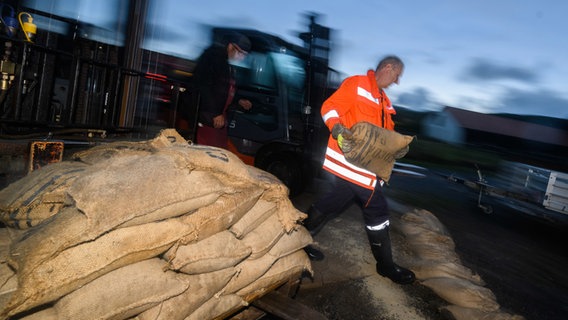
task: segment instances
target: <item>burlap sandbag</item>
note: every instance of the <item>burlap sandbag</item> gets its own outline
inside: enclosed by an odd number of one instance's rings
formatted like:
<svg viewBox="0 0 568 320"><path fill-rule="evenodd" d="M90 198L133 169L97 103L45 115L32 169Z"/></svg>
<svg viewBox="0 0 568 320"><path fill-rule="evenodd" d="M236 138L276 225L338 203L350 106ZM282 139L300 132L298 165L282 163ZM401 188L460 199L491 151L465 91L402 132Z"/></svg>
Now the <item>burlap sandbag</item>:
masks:
<svg viewBox="0 0 568 320"><path fill-rule="evenodd" d="M217 319L223 319L230 315L247 306L249 304L239 296L234 294L229 294L227 295L223 295L218 297L214 296L204 303L184 320L194 320Z"/></svg>
<svg viewBox="0 0 568 320"><path fill-rule="evenodd" d="M140 312L145 313L148 307L154 305L149 311L161 306L160 300L168 301L187 292L188 290L179 295L174 294L187 285L185 280L179 281L173 272L167 274L155 269L160 273L155 275L147 273L152 272L152 266L144 266L142 262L141 265L128 266L121 270L116 270L106 275L107 279L95 280L95 284L89 284L86 289L82 288L63 298L52 307L42 309L18 319L23 320L49 320L72 319L125 319ZM129 280L135 282L133 289L138 287L138 292L133 292L134 296L127 296L131 291L127 288ZM102 287L112 281L110 289L121 285L120 289L115 292L107 292ZM185 318L158 318L157 316L140 318L138 316L129 319L183 319ZM113 299L118 294L126 294L126 297L121 296L107 304L107 299ZM177 281L172 287L168 287L168 282ZM179 302L178 307L183 308L185 304ZM84 302L83 295L90 300ZM89 303L97 303L100 305L86 305ZM151 281L146 282L144 277L148 277ZM86 315L86 311L94 313ZM168 299L170 295L174 296Z"/></svg>
<svg viewBox="0 0 568 320"><path fill-rule="evenodd" d="M438 232L427 229L422 226L417 224L410 223L404 222L400 227L402 232L412 241L419 243L429 242L432 241L440 244L450 249L455 249L455 244L453 240L449 234L442 234Z"/></svg>
<svg viewBox="0 0 568 320"><path fill-rule="evenodd" d="M236 294L242 297L245 301L249 302L260 295L266 293L270 290L274 289L279 285L289 280L293 277L297 279L302 272L307 272L312 273L310 260L304 250L298 250L293 253L278 259L265 274L247 286L239 290Z"/></svg>
<svg viewBox="0 0 568 320"><path fill-rule="evenodd" d="M195 237L197 232L194 226L183 222L178 218L173 218L165 221L117 229L107 233L93 241L83 243L65 250L48 260L36 265L26 264L24 268L17 272L19 287L0 314L5 315L13 315L30 309L36 306L53 301L106 273L123 266L154 257L166 251L177 241L182 238L191 236Z"/></svg>
<svg viewBox="0 0 568 320"><path fill-rule="evenodd" d="M227 293L233 293L255 281L265 273L274 263L276 261L282 257L287 256L297 251L299 251L312 242L312 238L310 234L305 228L301 227L296 230L279 237L277 241L267 253L258 258L254 258L250 257L245 260L236 266L239 270L239 272L227 285L223 290Z"/></svg>
<svg viewBox="0 0 568 320"><path fill-rule="evenodd" d="M142 223L159 220L186 213L208 204L207 202L195 202L195 199L212 194L221 195L227 187L210 173L206 171L190 170L176 157L159 152L145 156L134 156L113 158L105 162L98 163L92 167L100 169L79 177L69 189L68 192L75 202L75 206L90 218L97 219L97 224L105 231L121 225L134 220L138 223Z"/></svg>
<svg viewBox="0 0 568 320"><path fill-rule="evenodd" d="M26 230L27 231L12 243L8 260L9 264L17 271L24 268L25 264L32 265L40 264L49 259L61 251L82 241L84 234L89 228L89 219L76 208L76 207L64 207L60 213L49 218L39 225Z"/></svg>
<svg viewBox="0 0 568 320"><path fill-rule="evenodd" d="M186 166L195 170L200 170L210 172L214 174L226 184L240 187L252 184L259 185L260 181L252 181L247 166L236 155L225 149L208 146L198 145L175 145L160 150L160 153L166 154L173 158L177 159Z"/></svg>
<svg viewBox="0 0 568 320"><path fill-rule="evenodd" d="M250 255L252 249L247 246L236 238L230 231L226 230L199 241L185 245L175 246L170 249L164 254L164 258L169 262L169 269L176 270L188 274L195 274L212 272L234 266Z"/></svg>
<svg viewBox="0 0 568 320"><path fill-rule="evenodd" d="M189 143L174 129L169 128L167 129L162 129L154 139L142 141L118 141L100 145L81 151L77 152L72 155L72 158L88 164L95 164L112 158L124 156L139 155L144 156L158 151L163 148L178 144L181 145L186 145Z"/></svg>
<svg viewBox="0 0 568 320"><path fill-rule="evenodd" d="M402 149L407 151L408 146L413 140L412 136L405 135L379 127L367 122L358 122L350 128L352 135L349 139L352 141L353 147L350 151L344 153L346 160L355 165L370 171L374 173L383 180L388 183L394 166L395 160L405 155ZM397 153L401 153L396 157Z"/></svg>
<svg viewBox="0 0 568 320"><path fill-rule="evenodd" d="M289 224L293 221L300 221L306 217L306 215L296 209L288 199L281 199L276 205L276 212L271 211L263 216L265 219L251 231L248 232L242 239L243 242L252 249L249 259L255 259L263 255L270 250L275 243L280 239L284 233L289 233L294 231L301 227L297 222L292 225Z"/></svg>
<svg viewBox="0 0 568 320"><path fill-rule="evenodd" d="M219 198L212 204L198 209L190 214L180 217L185 223L194 225L199 232L197 236L197 241L202 240L206 238L228 229L250 210L259 199L262 194L263 190L255 185L240 189L230 194L225 194Z"/></svg>
<svg viewBox="0 0 568 320"><path fill-rule="evenodd" d="M113 158L124 156L146 156L156 151L156 149L151 146L145 141L117 141L109 143L92 147L92 148L74 153L72 156L73 159L91 165L97 164Z"/></svg>
<svg viewBox="0 0 568 320"><path fill-rule="evenodd" d="M252 184L265 186L265 189L273 188L278 189L279 195L287 194L287 190L283 184L274 176L265 172L259 172L252 167L245 164L234 154L224 149L215 147L200 145L183 145L177 144L167 148L160 149L160 153L168 153L173 157L181 159L188 166L195 169L213 172L222 178L225 183L241 187Z"/></svg>
<svg viewBox="0 0 568 320"><path fill-rule="evenodd" d="M248 212L232 226L231 225L230 231L239 239L240 239L267 219L271 215L276 211L277 207L275 203L266 201L262 199L257 202L253 208Z"/></svg>
<svg viewBox="0 0 568 320"><path fill-rule="evenodd" d="M212 203L222 194L225 188L220 181L206 172L198 171L184 172L184 170L176 170L171 158L150 156L140 159L127 158L127 163L110 167L79 178L69 190L70 195L76 200L76 206L65 208L57 215L51 217L36 227L29 230L29 234L13 245L10 263L16 270L20 270L23 258L27 264L39 264L66 248L94 239L100 235L117 227L164 219L170 216L181 215ZM154 181L165 179L160 188L148 183L147 178ZM144 170L146 166L152 164L160 166L151 170ZM136 163L145 163L141 167Z"/></svg>
<svg viewBox="0 0 568 320"><path fill-rule="evenodd" d="M445 226L439 221L435 215L430 212L426 210L420 209L421 210L416 209L412 212L408 212L404 214L401 218L404 222L400 227L409 227L409 230L403 230L406 235L413 236L421 234L425 230L429 230L441 235L451 236L450 234ZM417 228L414 231L413 228Z"/></svg>
<svg viewBox="0 0 568 320"><path fill-rule="evenodd" d="M8 259L10 245L21 231L16 229L0 227L0 311L3 306L7 304L13 293L17 290L18 286L17 276L14 269L10 267L7 261Z"/></svg>
<svg viewBox="0 0 568 320"><path fill-rule="evenodd" d="M131 320L182 320L198 309L203 304L210 299L224 287L227 283L236 273L236 267L229 268L213 272L187 276L190 284L190 288L179 295L166 300L152 308L145 311L140 314Z"/></svg>
<svg viewBox="0 0 568 320"><path fill-rule="evenodd" d="M6 263L0 263L0 296L6 295L17 290L18 285L17 281L17 277L15 271Z"/></svg>
<svg viewBox="0 0 568 320"><path fill-rule="evenodd" d="M485 285L485 283L478 274L473 273L471 269L467 268L461 264L454 262L425 261L417 264L412 264L412 269L415 274L417 279L422 280L433 278L460 278L481 286Z"/></svg>
<svg viewBox="0 0 568 320"><path fill-rule="evenodd" d="M65 192L67 188L74 180L79 175L87 169L88 165L78 162L63 161L65 162L54 163L33 171L29 174L11 184L7 187L0 191L0 221L11 228L24 229L34 226L51 216L58 213L63 206L67 198Z"/></svg>
<svg viewBox="0 0 568 320"><path fill-rule="evenodd" d="M413 235L411 240L418 243L423 243L428 242L433 243L437 243L452 250L455 248L455 244L452 238L449 234L442 234L436 231L425 229L419 226L419 229L423 229L418 233Z"/></svg>
<svg viewBox="0 0 568 320"><path fill-rule="evenodd" d="M453 251L450 251L436 245L430 244L417 244L411 246L412 251L414 252L416 256L423 260L429 261L446 262L452 262L456 263L460 262L459 256Z"/></svg>
<svg viewBox="0 0 568 320"><path fill-rule="evenodd" d="M8 303L15 292L17 291L18 287L17 275L15 273L5 262L0 265L0 310Z"/></svg>
<svg viewBox="0 0 568 320"><path fill-rule="evenodd" d="M428 230L423 230L423 233L410 237L408 237L408 244L410 248L421 260L426 261L442 263L449 262L456 263L460 263L460 259L455 250L455 245L450 236L440 235Z"/></svg>
<svg viewBox="0 0 568 320"><path fill-rule="evenodd" d="M18 318L18 320L61 320L61 318L57 315L57 311L53 308L51 307L47 307L47 308L39 310L38 311L22 317L23 318Z"/></svg>
<svg viewBox="0 0 568 320"><path fill-rule="evenodd" d="M276 213L278 216L278 218L283 227L285 232L290 232L294 230L300 226L301 221L307 218L307 214L300 211L296 208L294 206L287 196L283 198L280 198L271 200L277 204L277 209ZM263 199L268 199L266 191L263 195Z"/></svg>
<svg viewBox="0 0 568 320"><path fill-rule="evenodd" d="M168 153L184 162L189 167L210 172L221 180L226 184L238 189L252 186L256 186L263 189L262 199L276 204L280 210L279 211L280 220L286 231L289 231L297 227L298 222L306 218L305 214L297 210L292 210L293 206L290 202L288 196L288 190L284 184L274 176L267 172L251 166L245 165L237 156L226 150L214 147L195 145L173 145L172 147L161 149L160 153Z"/></svg>
<svg viewBox="0 0 568 320"><path fill-rule="evenodd" d="M0 297L14 291L17 288L17 284L15 270L10 267L8 263L8 258L10 245L12 244L14 235L9 231L13 229L8 228L0 227ZM0 302L0 306L2 305Z"/></svg>
<svg viewBox="0 0 568 320"><path fill-rule="evenodd" d="M458 306L482 310L485 311L495 311L499 309L499 306L494 295L491 290L474 284L469 281L457 278L433 278L422 281L422 284L430 288L439 296L450 303Z"/></svg>
<svg viewBox="0 0 568 320"><path fill-rule="evenodd" d="M453 319L458 320L522 320L526 318L518 315L512 315L508 313L499 311L488 311L470 308L467 308L453 305L442 307L446 310L450 312Z"/></svg>
<svg viewBox="0 0 568 320"><path fill-rule="evenodd" d="M190 286L189 278L172 271L164 271L164 260L154 258L125 266L108 273L90 282L59 300L54 306L60 319L79 319L83 320L94 319L127 319L157 305L163 301L185 292Z"/></svg>
<svg viewBox="0 0 568 320"><path fill-rule="evenodd" d="M240 263L235 266L237 273L229 282L223 289L222 292L224 294L234 293L256 280L265 273L276 260L277 258L269 254L266 254L256 259L245 259Z"/></svg>
<svg viewBox="0 0 568 320"><path fill-rule="evenodd" d="M25 230L16 229L7 227L0 227L0 264L7 262L12 244L26 232Z"/></svg>
<svg viewBox="0 0 568 320"><path fill-rule="evenodd" d="M289 255L290 254L307 246L308 245L313 243L313 239L309 231L305 227L301 226L294 230L284 234L273 247L269 250L268 254L278 258Z"/></svg>
<svg viewBox="0 0 568 320"><path fill-rule="evenodd" d="M245 246L250 247L251 249L250 259L256 259L267 253L278 241L285 233L285 231L279 220L278 215L273 214L262 223L249 233L241 240Z"/></svg>

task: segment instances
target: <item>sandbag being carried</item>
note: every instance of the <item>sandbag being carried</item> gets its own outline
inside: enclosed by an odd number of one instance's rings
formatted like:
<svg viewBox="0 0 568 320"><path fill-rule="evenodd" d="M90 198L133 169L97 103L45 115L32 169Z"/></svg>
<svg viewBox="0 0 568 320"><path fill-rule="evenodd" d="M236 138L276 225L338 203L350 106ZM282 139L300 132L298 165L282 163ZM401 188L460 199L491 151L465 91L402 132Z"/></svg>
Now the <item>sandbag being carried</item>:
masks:
<svg viewBox="0 0 568 320"><path fill-rule="evenodd" d="M374 173L383 180L388 183L394 166L395 160L403 157L408 151L408 145L413 141L413 136L403 135L394 131L379 127L367 122L358 122L350 128L352 135L349 139L352 143L353 147L350 151L344 153L345 159L351 163Z"/></svg>

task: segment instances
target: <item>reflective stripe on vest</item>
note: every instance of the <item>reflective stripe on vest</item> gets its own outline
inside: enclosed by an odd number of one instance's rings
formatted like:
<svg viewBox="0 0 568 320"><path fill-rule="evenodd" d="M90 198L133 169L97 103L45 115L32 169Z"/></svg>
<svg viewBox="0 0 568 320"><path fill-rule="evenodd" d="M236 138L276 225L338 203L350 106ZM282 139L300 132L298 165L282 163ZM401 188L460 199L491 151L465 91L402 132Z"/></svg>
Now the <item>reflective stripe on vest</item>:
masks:
<svg viewBox="0 0 568 320"><path fill-rule="evenodd" d="M343 155L332 149L328 147L326 151L326 156L323 165L323 167L334 173L335 173L355 183L367 188L374 188L377 182L377 178L375 174L369 171L362 168L356 166L348 162Z"/></svg>
<svg viewBox="0 0 568 320"><path fill-rule="evenodd" d="M330 110L330 111L326 113L326 114L322 116L324 122L326 122L331 118L338 118L339 116L336 110Z"/></svg>
<svg viewBox="0 0 568 320"><path fill-rule="evenodd" d="M380 104L380 99L378 98L373 97L372 93L367 90L366 89L359 86L357 89L357 94L375 103L376 104Z"/></svg>

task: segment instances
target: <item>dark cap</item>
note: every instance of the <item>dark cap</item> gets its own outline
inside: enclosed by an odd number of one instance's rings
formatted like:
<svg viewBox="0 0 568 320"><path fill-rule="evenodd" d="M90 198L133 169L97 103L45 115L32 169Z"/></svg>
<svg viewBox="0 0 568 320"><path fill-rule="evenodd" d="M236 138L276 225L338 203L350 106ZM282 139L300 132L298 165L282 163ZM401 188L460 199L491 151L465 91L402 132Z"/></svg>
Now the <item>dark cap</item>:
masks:
<svg viewBox="0 0 568 320"><path fill-rule="evenodd" d="M245 36L239 33L234 33L229 37L229 41L227 42L235 44L241 49L248 52L251 48L251 43L248 37Z"/></svg>

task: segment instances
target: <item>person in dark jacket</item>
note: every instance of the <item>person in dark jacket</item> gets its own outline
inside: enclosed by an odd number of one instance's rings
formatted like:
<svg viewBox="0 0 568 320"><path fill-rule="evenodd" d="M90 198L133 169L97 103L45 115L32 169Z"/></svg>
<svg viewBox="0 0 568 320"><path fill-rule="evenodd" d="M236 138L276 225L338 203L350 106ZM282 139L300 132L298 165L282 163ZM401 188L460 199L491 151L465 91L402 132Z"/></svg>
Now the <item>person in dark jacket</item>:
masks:
<svg viewBox="0 0 568 320"><path fill-rule="evenodd" d="M223 44L214 43L202 53L197 62L194 72L194 78L196 89L199 94L198 125L196 136L196 143L204 145L208 145L228 149L227 121L226 117L227 109L235 97L236 85L233 66L229 63L244 60L251 46L250 40L242 34L234 33L229 36ZM246 99L238 99L238 105L248 111L253 105Z"/></svg>

